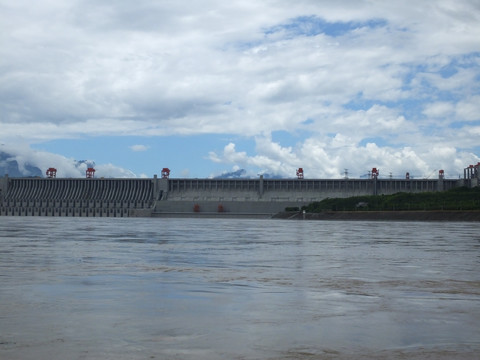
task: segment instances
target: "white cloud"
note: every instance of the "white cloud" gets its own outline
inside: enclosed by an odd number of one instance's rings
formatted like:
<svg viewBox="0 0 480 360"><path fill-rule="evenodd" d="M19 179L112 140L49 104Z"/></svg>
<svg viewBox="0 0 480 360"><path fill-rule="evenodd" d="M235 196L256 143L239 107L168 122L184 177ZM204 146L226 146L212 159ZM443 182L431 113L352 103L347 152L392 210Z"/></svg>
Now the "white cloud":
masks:
<svg viewBox="0 0 480 360"><path fill-rule="evenodd" d="M413 167L425 166L427 150L439 143L456 150L455 156L479 151L475 142L452 135L449 126L455 121L478 122L480 61L480 7L475 0L449 0L429 2L312 1L308 0L264 2L249 0L189 2L153 2L145 0L134 2L63 1L53 0L42 4L19 0L1 3L0 22L3 36L0 45L0 133L5 142L13 143L19 139L29 142L102 135L168 136L174 134L235 134L257 139L256 155L237 151L234 143L228 144L222 154L210 153L212 162L230 162L286 174L302 164L311 165L313 174L331 177L341 175L346 166L361 171L370 163L383 161L380 154L399 169L411 160ZM270 134L279 130L303 134L295 146L272 142ZM361 146L373 138L381 138L375 149ZM345 30L337 34L329 33L331 23ZM464 127L457 133L465 135L475 127ZM131 151L146 151L141 145L132 145ZM459 168L452 157L448 157L452 168ZM351 157L363 159L358 165Z"/></svg>
<svg viewBox="0 0 480 360"><path fill-rule="evenodd" d="M143 152L148 150L148 146L143 145L139 144L135 145L133 145L129 147L132 151L137 152Z"/></svg>
<svg viewBox="0 0 480 360"><path fill-rule="evenodd" d="M476 95L465 99L457 103L456 110L457 116L460 120L471 121L480 121L480 96Z"/></svg>
<svg viewBox="0 0 480 360"><path fill-rule="evenodd" d="M463 168L472 161L476 163L480 158L471 153L458 151L453 147L438 144L432 148L427 148L420 152L415 150L411 147L394 148L385 146L381 147L374 143L368 143L363 146L352 142L348 138L338 135L329 139L308 139L297 148L283 147L268 138L257 138L256 155L249 155L243 151L237 151L234 143L227 144L224 149L222 154L210 153L210 157L214 162L229 164L237 168L251 168L251 176L258 172L280 175L286 177L294 177L296 168L303 167L306 178L337 178L342 177L347 168L351 177L363 177L374 167L380 169L382 178L388 176L403 177L407 171L415 178L427 177L441 169L448 169L447 176L455 177L459 174L463 174Z"/></svg>
<svg viewBox="0 0 480 360"><path fill-rule="evenodd" d="M455 111L455 105L450 102L436 102L434 103L426 104L424 111L423 109L423 114L429 117L438 118L447 118L453 115Z"/></svg>
<svg viewBox="0 0 480 360"><path fill-rule="evenodd" d="M13 160L18 163L18 167L23 176L31 176L26 167L27 165L39 168L43 177L47 169L52 167L57 169L57 177L85 177L87 168L87 163L92 164L93 160L82 162L78 159L74 159L44 151L33 150L26 144L9 145L5 144L0 147L0 151L9 154L9 160ZM137 176L129 170L110 164L95 164L95 177L133 178Z"/></svg>

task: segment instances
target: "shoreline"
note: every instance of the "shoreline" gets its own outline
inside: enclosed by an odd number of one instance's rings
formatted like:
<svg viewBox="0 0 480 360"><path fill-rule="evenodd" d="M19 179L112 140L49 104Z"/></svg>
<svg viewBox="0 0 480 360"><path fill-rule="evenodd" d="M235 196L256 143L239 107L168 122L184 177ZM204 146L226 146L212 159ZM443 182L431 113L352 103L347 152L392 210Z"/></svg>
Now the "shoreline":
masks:
<svg viewBox="0 0 480 360"><path fill-rule="evenodd" d="M453 221L476 222L480 222L480 211L442 211L437 211L326 211L318 213L286 212L279 213L273 216L274 219L309 220L348 220L371 221Z"/></svg>

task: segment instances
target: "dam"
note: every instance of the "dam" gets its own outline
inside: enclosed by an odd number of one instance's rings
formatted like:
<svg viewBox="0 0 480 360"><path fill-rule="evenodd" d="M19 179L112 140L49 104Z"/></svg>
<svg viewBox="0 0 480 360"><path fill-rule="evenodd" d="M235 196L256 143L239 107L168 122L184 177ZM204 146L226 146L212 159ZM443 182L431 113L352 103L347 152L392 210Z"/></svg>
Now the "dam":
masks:
<svg viewBox="0 0 480 360"><path fill-rule="evenodd" d="M386 195L402 192L414 193L444 191L461 186L478 186L479 163L466 169L464 179L445 179L442 170L437 179L380 179L376 176L366 179L264 179L262 175L256 179L203 179L158 177L126 179L120 178L55 178L11 178L7 175L0 178L0 216L61 216L84 217L134 217L191 216L260 216L269 217L290 207L299 208L312 202L328 198L368 195Z"/></svg>

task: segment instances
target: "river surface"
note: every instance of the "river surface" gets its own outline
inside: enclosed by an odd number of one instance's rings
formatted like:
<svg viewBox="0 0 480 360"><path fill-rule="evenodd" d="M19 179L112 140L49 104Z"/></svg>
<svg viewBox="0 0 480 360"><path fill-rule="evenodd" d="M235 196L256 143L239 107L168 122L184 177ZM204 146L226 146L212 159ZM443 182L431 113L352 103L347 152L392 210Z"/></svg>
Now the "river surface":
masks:
<svg viewBox="0 0 480 360"><path fill-rule="evenodd" d="M188 360L245 359L477 359L480 352L480 223L428 222L295 221L281 220L213 219L0 217L0 359L184 359Z"/></svg>

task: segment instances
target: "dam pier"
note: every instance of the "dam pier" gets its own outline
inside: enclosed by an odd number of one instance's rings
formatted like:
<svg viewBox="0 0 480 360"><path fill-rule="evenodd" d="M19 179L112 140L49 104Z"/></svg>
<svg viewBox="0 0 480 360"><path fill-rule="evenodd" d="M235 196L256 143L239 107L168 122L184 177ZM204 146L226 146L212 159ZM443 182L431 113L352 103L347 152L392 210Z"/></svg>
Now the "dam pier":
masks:
<svg viewBox="0 0 480 360"><path fill-rule="evenodd" d="M150 217L173 216L242 216L269 217L288 208L299 208L310 203L327 198L359 196L366 195L386 195L402 192L414 193L444 191L460 186L477 187L480 163L466 169L464 179L445 179L442 169L436 179L379 179L374 173L369 179L304 179L302 175L295 179L264 179L262 175L256 179L213 179L169 178L168 173L162 172L162 177L125 179L121 178L94 178L90 168L86 178L56 178L51 171L49 178L11 178L7 175L0 178L0 216L59 216L82 217Z"/></svg>

